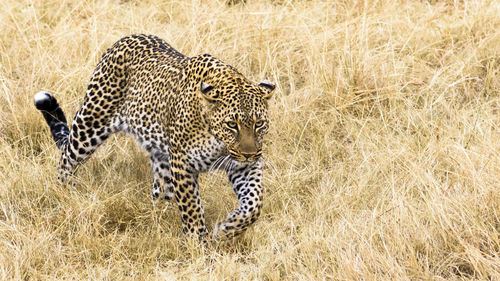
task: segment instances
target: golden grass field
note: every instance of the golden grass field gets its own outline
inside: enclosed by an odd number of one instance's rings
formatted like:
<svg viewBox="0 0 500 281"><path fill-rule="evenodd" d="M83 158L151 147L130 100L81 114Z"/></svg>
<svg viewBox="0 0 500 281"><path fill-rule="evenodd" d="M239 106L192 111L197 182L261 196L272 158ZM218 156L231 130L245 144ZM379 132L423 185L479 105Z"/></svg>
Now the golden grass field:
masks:
<svg viewBox="0 0 500 281"><path fill-rule="evenodd" d="M223 1L117 1L1 0L0 5L0 280L401 280L500 280L500 3L496 1L251 1L229 5ZM132 33L157 34L187 56L209 53L236 67L251 80L271 79L278 87L271 103L271 127L265 150L265 202L262 216L242 237L201 248L183 236L176 206L152 205L150 198L152 179L148 157L130 136L115 134L78 171L75 186L58 184L56 167L60 154L41 115L33 105L33 95L43 89L55 94L70 121L83 100L86 85L102 53L118 39ZM224 174L220 172L202 175L200 185L209 230L238 204Z"/></svg>

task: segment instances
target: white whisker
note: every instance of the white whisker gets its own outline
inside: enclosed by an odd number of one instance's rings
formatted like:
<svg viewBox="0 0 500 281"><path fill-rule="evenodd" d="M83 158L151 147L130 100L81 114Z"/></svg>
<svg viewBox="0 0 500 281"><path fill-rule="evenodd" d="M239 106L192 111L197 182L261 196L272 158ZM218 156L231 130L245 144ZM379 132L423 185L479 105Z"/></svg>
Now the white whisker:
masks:
<svg viewBox="0 0 500 281"><path fill-rule="evenodd" d="M226 169L226 173L227 171L228 173L232 171L234 167L234 161L232 160L230 160L229 167L230 168Z"/></svg>
<svg viewBox="0 0 500 281"><path fill-rule="evenodd" d="M221 162L219 164L217 168L218 171L222 166L223 165L225 165L225 163L229 156L225 156Z"/></svg>
<svg viewBox="0 0 500 281"><path fill-rule="evenodd" d="M210 166L208 170L210 172L215 171L213 170L217 170L215 168L222 160L223 162L224 156L220 156L222 157L217 158Z"/></svg>
<svg viewBox="0 0 500 281"><path fill-rule="evenodd" d="M218 170L222 167L224 167L228 164L227 163L226 161L229 159L230 155L225 155L227 156L222 156L216 159L210 166L208 170L210 172Z"/></svg>
<svg viewBox="0 0 500 281"><path fill-rule="evenodd" d="M228 171L228 167L232 162L229 155L228 155L225 160L224 167L222 168L226 171Z"/></svg>

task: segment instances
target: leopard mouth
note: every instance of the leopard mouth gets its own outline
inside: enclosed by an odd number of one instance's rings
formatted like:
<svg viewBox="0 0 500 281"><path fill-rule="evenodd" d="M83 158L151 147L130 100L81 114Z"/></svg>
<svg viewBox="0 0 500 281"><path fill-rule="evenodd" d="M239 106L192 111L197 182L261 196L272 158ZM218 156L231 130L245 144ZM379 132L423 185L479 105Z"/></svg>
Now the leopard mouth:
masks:
<svg viewBox="0 0 500 281"><path fill-rule="evenodd" d="M250 155L245 155L241 153L239 153L233 150L230 150L228 151L231 158L236 161L242 163L253 163L260 159L262 155L262 153L263 152L259 151L257 153Z"/></svg>

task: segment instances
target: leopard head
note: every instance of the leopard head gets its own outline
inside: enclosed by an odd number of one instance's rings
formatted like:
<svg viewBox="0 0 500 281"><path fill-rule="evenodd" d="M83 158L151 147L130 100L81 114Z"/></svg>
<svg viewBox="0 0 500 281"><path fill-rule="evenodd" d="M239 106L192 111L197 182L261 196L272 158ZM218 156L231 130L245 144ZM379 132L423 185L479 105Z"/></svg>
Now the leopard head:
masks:
<svg viewBox="0 0 500 281"><path fill-rule="evenodd" d="M241 162L255 162L262 154L262 147L263 137L267 134L269 126L268 115L268 101L272 96L275 86L270 82L266 80L258 84L249 81L235 69L208 55L204 56L209 56L204 67L206 74L200 75L198 92L205 109L205 119L208 124L210 133L223 142L232 158Z"/></svg>

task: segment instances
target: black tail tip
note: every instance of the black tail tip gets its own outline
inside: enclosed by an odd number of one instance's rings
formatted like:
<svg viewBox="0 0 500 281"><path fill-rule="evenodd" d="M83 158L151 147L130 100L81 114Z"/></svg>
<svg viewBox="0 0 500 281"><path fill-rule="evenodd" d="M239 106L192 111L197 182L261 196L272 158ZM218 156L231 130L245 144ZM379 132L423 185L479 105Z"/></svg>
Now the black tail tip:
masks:
<svg viewBox="0 0 500 281"><path fill-rule="evenodd" d="M51 111L58 107L58 104L56 99L49 93L45 91L39 91L34 97L34 103L35 105L38 110Z"/></svg>

